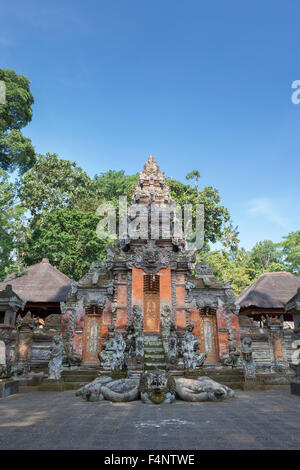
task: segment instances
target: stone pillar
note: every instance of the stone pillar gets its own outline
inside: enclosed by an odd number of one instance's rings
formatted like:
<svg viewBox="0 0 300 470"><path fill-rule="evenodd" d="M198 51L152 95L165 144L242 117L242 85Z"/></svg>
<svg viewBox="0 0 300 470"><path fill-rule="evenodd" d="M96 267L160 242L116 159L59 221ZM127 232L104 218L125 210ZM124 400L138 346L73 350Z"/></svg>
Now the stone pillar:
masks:
<svg viewBox="0 0 300 470"><path fill-rule="evenodd" d="M13 370L15 374L23 375L27 375L30 369L29 365L31 354L33 336L34 322L31 312L27 312L26 316L22 320L21 318L17 319L17 337L15 353L14 361Z"/></svg>
<svg viewBox="0 0 300 470"><path fill-rule="evenodd" d="M267 316L266 324L268 331L270 339L272 345L273 357L271 364L271 370L276 373L286 373L289 369L287 362L284 357L283 352L282 344L283 328L283 316L272 318Z"/></svg>
<svg viewBox="0 0 300 470"><path fill-rule="evenodd" d="M226 317L227 316L226 307L224 303L218 298L218 306L216 312L217 325L218 335L218 341L219 355L220 359L224 358L225 357L229 354L228 335L228 331Z"/></svg>
<svg viewBox="0 0 300 470"><path fill-rule="evenodd" d="M128 292L127 279L127 272L119 272L117 275L117 281L115 282L115 286L117 297L116 310L117 308L116 315L116 321L115 325L116 331L125 332L127 323L127 296Z"/></svg>

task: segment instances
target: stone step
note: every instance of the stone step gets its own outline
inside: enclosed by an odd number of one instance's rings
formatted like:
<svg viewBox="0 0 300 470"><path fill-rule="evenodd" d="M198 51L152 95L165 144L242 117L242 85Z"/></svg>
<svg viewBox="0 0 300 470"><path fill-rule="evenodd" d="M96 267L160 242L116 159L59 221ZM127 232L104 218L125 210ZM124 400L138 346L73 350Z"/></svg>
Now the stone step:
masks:
<svg viewBox="0 0 300 470"><path fill-rule="evenodd" d="M92 381L98 376L96 375L77 375L79 376L74 375L67 376L63 377L64 381L67 382L83 382L87 383Z"/></svg>
<svg viewBox="0 0 300 470"><path fill-rule="evenodd" d="M165 359L164 357L156 358L152 357L148 357L144 359L144 363L153 363L151 362L156 363L165 363Z"/></svg>
<svg viewBox="0 0 300 470"><path fill-rule="evenodd" d="M144 344L153 344L151 343L158 344L158 343L161 344L162 342L163 341L159 338L145 338L144 336Z"/></svg>
<svg viewBox="0 0 300 470"><path fill-rule="evenodd" d="M156 347L144 347L144 352L146 353L150 353L152 352L157 353L162 352L163 354L164 350L162 346L158 346Z"/></svg>
<svg viewBox="0 0 300 470"><path fill-rule="evenodd" d="M64 370L62 371L62 375L63 377L72 376L78 376L93 375L97 375L99 369L91 370L77 370L73 369L75 370Z"/></svg>
<svg viewBox="0 0 300 470"><path fill-rule="evenodd" d="M145 359L153 358L157 359L155 358L163 359L165 358L164 354L147 353L146 353L145 356L144 354Z"/></svg>
<svg viewBox="0 0 300 470"><path fill-rule="evenodd" d="M87 384L84 382L81 383L77 382L66 382L65 385L65 390L77 390L83 386Z"/></svg>
<svg viewBox="0 0 300 470"><path fill-rule="evenodd" d="M145 362L145 368L154 368L152 369L157 368L166 368L166 363L156 362L158 363L154 362Z"/></svg>
<svg viewBox="0 0 300 470"><path fill-rule="evenodd" d="M228 375L243 376L243 370L239 369L231 369L227 368L222 370L211 367L207 367L204 365L201 369L201 374L198 375L208 375L221 376Z"/></svg>

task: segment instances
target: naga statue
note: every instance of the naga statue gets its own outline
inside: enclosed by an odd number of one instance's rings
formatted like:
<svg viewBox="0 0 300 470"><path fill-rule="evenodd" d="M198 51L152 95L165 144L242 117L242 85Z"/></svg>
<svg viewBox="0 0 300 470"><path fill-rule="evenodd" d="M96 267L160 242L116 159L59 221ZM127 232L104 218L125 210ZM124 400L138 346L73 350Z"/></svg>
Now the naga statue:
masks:
<svg viewBox="0 0 300 470"><path fill-rule="evenodd" d="M216 382L208 377L201 377L201 376L196 379L182 378L175 379L176 387L176 391L178 395L182 400L187 401L195 402L206 401L220 401L235 396L235 392L231 389L225 385L220 384Z"/></svg>

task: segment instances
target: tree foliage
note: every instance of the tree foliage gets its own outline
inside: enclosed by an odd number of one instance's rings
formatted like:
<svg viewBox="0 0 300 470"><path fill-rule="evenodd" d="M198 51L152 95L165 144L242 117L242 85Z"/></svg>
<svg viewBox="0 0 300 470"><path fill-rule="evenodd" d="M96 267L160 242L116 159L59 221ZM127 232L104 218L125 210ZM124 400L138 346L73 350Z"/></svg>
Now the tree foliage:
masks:
<svg viewBox="0 0 300 470"><path fill-rule="evenodd" d="M22 174L32 167L35 161L35 152L30 139L24 137L20 130L28 124L32 118L32 111L31 107L34 101L33 95L30 90L30 82L26 77L18 75L12 70L0 69L0 80L5 82L6 92L6 103L0 105L0 168L10 172L18 169L20 174Z"/></svg>
<svg viewBox="0 0 300 470"><path fill-rule="evenodd" d="M60 208L67 208L72 209L79 205L81 201L85 201L90 197L95 198L93 194L93 183L89 176L78 167L75 162L71 162L67 160L59 159L57 155L48 153L45 155L39 155L36 164L22 177L19 189L20 200L31 213L34 216Z"/></svg>
<svg viewBox="0 0 300 470"><path fill-rule="evenodd" d="M39 262L43 257L47 257L54 266L67 275L77 280L81 278L87 271L92 261L96 259L105 259L105 253L106 243L98 238L96 233L96 229L99 219L95 214L83 212L68 208L57 208L45 215L39 224L33 225L30 236L27 240L25 246L25 263L29 265Z"/></svg>

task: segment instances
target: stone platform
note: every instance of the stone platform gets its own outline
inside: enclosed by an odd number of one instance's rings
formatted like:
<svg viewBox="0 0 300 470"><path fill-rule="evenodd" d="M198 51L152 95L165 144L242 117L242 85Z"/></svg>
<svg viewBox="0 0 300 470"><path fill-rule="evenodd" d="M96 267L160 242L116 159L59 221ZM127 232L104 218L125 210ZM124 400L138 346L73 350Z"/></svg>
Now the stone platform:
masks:
<svg viewBox="0 0 300 470"><path fill-rule="evenodd" d="M15 380L2 380L4 381L0 381L0 398L4 398L17 393L19 392L19 381Z"/></svg>
<svg viewBox="0 0 300 470"><path fill-rule="evenodd" d="M290 388L291 394L300 396L300 382L293 382L290 384Z"/></svg>
<svg viewBox="0 0 300 470"><path fill-rule="evenodd" d="M300 449L300 435L299 431L300 413L300 401L298 396L290 394L289 386L283 386L263 392L252 392L237 391L235 398L222 402L187 403L177 400L171 405L145 405L139 401L126 403L94 402L86 402L75 396L73 390L64 393L50 392L38 392L20 393L0 400L0 449L104 449L108 452L118 449L176 450L185 449L193 450L238 449Z"/></svg>

